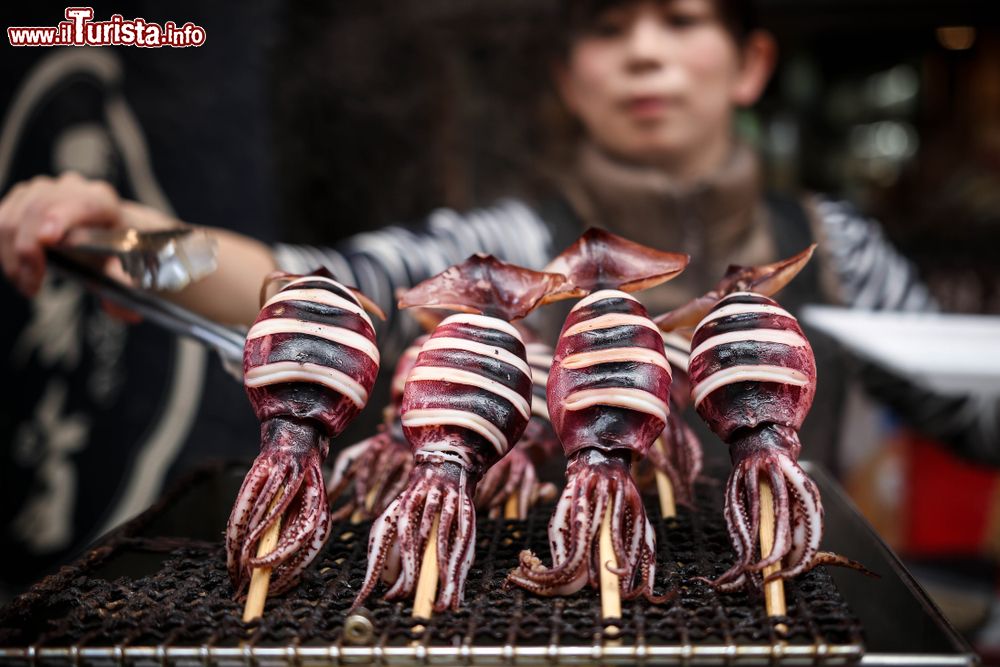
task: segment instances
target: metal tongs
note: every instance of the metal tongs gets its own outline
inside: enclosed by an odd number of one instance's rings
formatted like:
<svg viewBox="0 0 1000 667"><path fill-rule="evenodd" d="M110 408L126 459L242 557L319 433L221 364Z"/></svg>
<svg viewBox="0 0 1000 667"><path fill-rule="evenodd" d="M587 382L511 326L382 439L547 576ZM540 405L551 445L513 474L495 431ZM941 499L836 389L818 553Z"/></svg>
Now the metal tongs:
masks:
<svg viewBox="0 0 1000 667"><path fill-rule="evenodd" d="M245 337L243 333L233 328L221 325L146 290L150 289L176 291L214 271L217 265L215 242L204 232L192 227L180 227L167 230L147 232L129 228L113 230L82 228L72 229L63 241L48 252L48 260L58 273L81 282L96 295L134 312L176 334L195 339L217 352L225 369L236 378L242 380L242 359ZM98 257L117 257L137 287L128 286L111 278L82 260L86 255Z"/></svg>
<svg viewBox="0 0 1000 667"><path fill-rule="evenodd" d="M161 230L143 231L132 228L107 229L82 227L71 229L60 243L58 248L85 254L118 257L124 269L139 288L146 289L177 291L191 283L213 272L217 267L215 242L205 231L189 226L179 226Z"/></svg>

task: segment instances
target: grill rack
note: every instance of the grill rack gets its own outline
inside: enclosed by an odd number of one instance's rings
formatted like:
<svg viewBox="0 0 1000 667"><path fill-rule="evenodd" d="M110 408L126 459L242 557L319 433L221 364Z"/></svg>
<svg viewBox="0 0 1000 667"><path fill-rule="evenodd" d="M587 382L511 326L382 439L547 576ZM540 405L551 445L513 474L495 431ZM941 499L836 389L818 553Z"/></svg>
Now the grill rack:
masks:
<svg viewBox="0 0 1000 667"><path fill-rule="evenodd" d="M234 497L244 467L207 471L107 539L78 562L39 583L0 614L0 660L25 664L243 664L484 664L853 664L864 659L862 626L823 567L787 583L789 616L768 619L761 600L743 593L719 594L691 576L715 577L726 569L732 557L720 510L721 488L716 482L699 487L697 514L682 509L676 521L659 520L652 497L647 508L660 545L656 589L678 588L679 596L661 607L638 601L625 604L617 642L605 641L598 597L587 590L566 598L539 598L518 590L502 590L500 584L523 546L547 555L545 528L551 508L538 508L526 522L479 518L476 556L463 610L436 615L421 629L414 627L408 603L386 603L376 594L369 600L367 617L376 633L369 645L352 645L345 633L345 615L363 575L368 524L335 526L328 547L294 591L268 602L263 620L243 624L240 605L232 600L219 533L224 524L230 498ZM783 639L775 632L778 623L789 627ZM201 515L190 513L191 507L203 507ZM200 516L201 526L186 525Z"/></svg>

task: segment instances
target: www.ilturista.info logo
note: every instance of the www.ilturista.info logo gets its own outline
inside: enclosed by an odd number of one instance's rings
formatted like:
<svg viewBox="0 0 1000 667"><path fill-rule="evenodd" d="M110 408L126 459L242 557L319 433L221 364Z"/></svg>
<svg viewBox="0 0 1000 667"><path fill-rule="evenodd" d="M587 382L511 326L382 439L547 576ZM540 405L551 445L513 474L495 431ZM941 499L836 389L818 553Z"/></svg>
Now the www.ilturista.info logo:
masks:
<svg viewBox="0 0 1000 667"><path fill-rule="evenodd" d="M52 27L7 27L9 43L14 47L29 46L37 47L48 46L134 46L148 48L201 46L206 41L206 32L204 28L189 22L180 27L173 21L167 21L162 25L140 18L124 19L122 15L115 14L107 21L93 21L94 11L92 7L70 7L65 10L65 20Z"/></svg>

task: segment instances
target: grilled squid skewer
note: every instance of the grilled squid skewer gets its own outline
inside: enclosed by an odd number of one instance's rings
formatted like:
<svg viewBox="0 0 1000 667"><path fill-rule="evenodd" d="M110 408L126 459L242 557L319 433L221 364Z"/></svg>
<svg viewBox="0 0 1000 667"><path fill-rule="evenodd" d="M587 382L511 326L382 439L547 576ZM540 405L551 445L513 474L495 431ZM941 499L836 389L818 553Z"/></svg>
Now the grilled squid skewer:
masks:
<svg viewBox="0 0 1000 667"><path fill-rule="evenodd" d="M660 333L640 302L628 292L655 285L678 274L686 264L686 256L656 251L592 228L546 268L566 275L577 289L590 294L575 305L562 328L547 386L547 401L552 424L567 457L567 484L548 526L553 566L547 567L530 551L522 552L519 566L508 575L508 581L543 596L571 594L588 584L601 590L605 616L614 615L615 600L605 600L605 592L626 597L643 595L654 601L655 537L631 474L632 460L643 457L667 424L671 376ZM609 572L617 577L617 586L599 585Z"/></svg>
<svg viewBox="0 0 1000 667"><path fill-rule="evenodd" d="M503 263L490 256L475 256L413 288L400 299L400 308L421 306L463 311L443 319L424 344L406 381L400 413L404 433L414 452L414 466L405 489L373 523L369 540L369 557L365 580L355 602L355 608L372 593L380 578L390 585L385 598L394 599L415 596L414 613L424 615L423 588L417 590L418 579L438 589L430 588L433 610L457 609L461 605L466 579L474 557L476 512L473 501L477 484L487 470L509 452L523 432L531 415L531 373L522 336L510 321L524 316L548 297L555 297L566 282L564 276L531 271ZM438 578L428 577L426 567L437 567ZM434 563L421 562L427 552Z"/></svg>
<svg viewBox="0 0 1000 667"><path fill-rule="evenodd" d="M729 445L734 467L726 487L726 516L738 561L714 583L726 590L741 587L749 577L760 584L759 571L784 559L784 566L774 577L794 576L810 567L818 551L823 529L823 510L817 488L797 463L801 445L797 434L815 394L816 372L812 349L794 318L769 297L749 292L738 292L723 298L701 322L694 336L691 362L692 394L695 407L713 431ZM775 529L772 549L766 557L757 557L760 522L760 482L768 482L774 498Z"/></svg>
<svg viewBox="0 0 1000 667"><path fill-rule="evenodd" d="M691 397L697 411L715 433L728 444L734 468L726 485L725 515L736 556L736 563L713 583L722 590L732 590L751 583L756 587L803 573L818 564L841 564L864 570L858 563L819 550L823 529L823 507L817 487L797 462L802 447L797 433L813 402L816 384L816 369L813 351L797 320L764 292L773 293L786 284L811 257L812 247L794 257L766 266L750 268L732 267L717 291L702 298L699 308L686 308L689 315L715 301L701 318L693 336L690 361ZM761 538L762 526L771 523L773 513L773 526ZM774 500L764 505L768 495Z"/></svg>
<svg viewBox="0 0 1000 667"><path fill-rule="evenodd" d="M268 568L273 572L272 591L277 594L289 588L322 548L329 534L330 523L320 464L328 453L330 439L338 435L366 404L380 365L374 328L362 304L377 311L366 299L333 279L327 271L304 276L274 275L268 281L286 280L281 290L267 301L247 335L244 356L244 384L255 413L261 424L261 450L239 490L226 530L227 565L236 593L243 592L255 568ZM263 536L280 524L273 550L257 549Z"/></svg>

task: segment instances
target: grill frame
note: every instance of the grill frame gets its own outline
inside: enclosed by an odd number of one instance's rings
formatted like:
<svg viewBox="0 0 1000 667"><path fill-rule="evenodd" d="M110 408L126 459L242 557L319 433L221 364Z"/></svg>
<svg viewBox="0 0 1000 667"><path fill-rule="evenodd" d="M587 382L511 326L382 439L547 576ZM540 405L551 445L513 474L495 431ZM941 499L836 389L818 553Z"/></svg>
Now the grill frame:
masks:
<svg viewBox="0 0 1000 667"><path fill-rule="evenodd" d="M443 646L431 643L431 630L408 645L388 645L384 633L374 646L349 646L342 640L322 646L281 646L255 645L253 633L248 642L237 646L130 645L126 646L0 646L0 662L37 665L61 664L258 665L366 664L405 665L534 665L584 664L797 665L887 665L912 664L949 666L975 665L976 657L948 625L891 552L881 542L822 470L811 465L809 471L821 488L828 512L828 538L839 533L836 522L848 521L854 530L867 534L875 553L882 551L884 563L865 562L908 590L954 650L934 653L913 653L866 649L859 642L839 644L834 643L788 644L773 640L765 644L705 644L688 641L666 644L647 643L640 637L633 645L602 642L600 632L595 632L591 643L532 645L474 645L464 640L461 645ZM193 486L209 483L232 468L219 466L203 471L128 524L110 534L78 563L39 583L24 597L29 608L32 594L39 600L59 586L61 581L77 577L109 559L123 545L143 543L142 533L156 532L164 517ZM826 548L840 549L827 538ZM846 547L845 551L855 557L858 550ZM855 573L842 573L839 577L860 577Z"/></svg>

